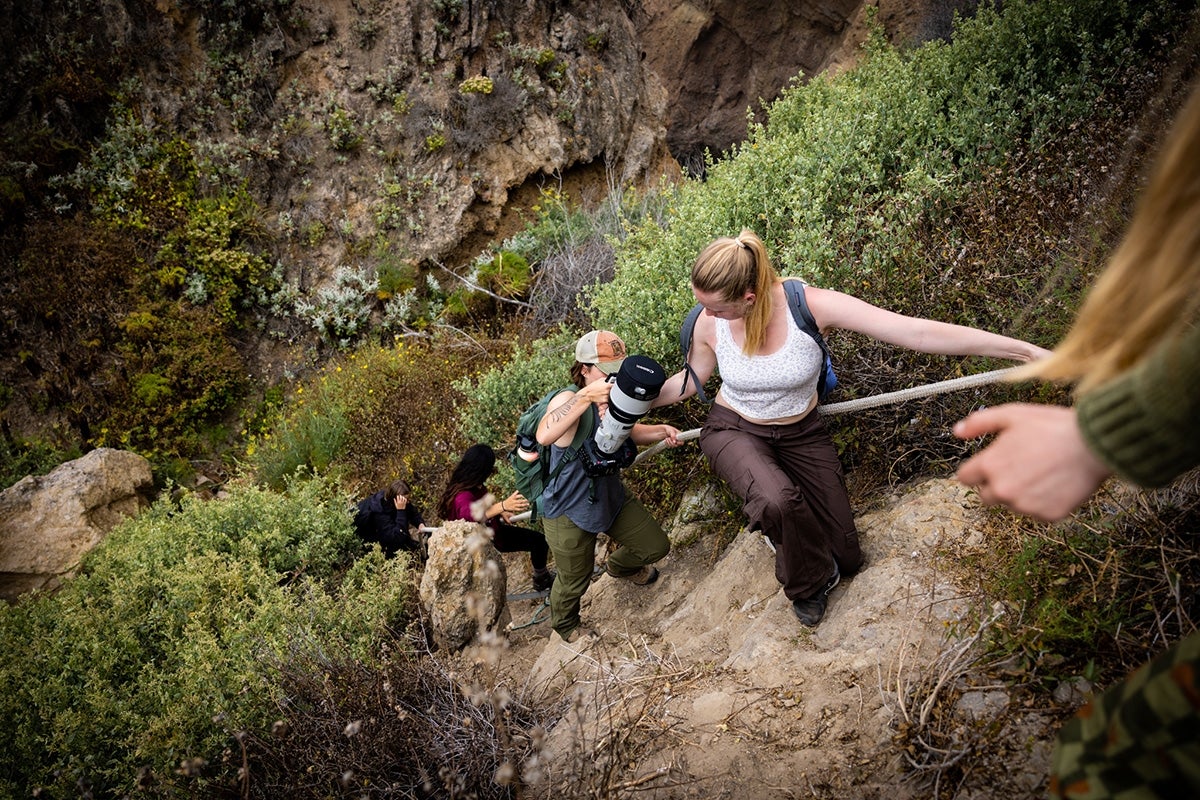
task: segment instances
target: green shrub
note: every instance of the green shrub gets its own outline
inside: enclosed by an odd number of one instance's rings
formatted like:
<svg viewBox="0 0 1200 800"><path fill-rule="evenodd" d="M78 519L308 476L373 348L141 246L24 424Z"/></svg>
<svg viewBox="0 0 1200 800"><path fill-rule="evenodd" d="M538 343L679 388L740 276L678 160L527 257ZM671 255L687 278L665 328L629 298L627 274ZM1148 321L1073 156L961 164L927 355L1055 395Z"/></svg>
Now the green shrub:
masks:
<svg viewBox="0 0 1200 800"><path fill-rule="evenodd" d="M470 401L456 406L455 413L461 433L469 441L487 443L499 451L511 447L517 419L525 408L552 388L570 386L569 371L574 359L574 343L580 334L561 328L555 335L541 339L533 346L516 348L503 370L490 370L477 378L460 380L455 386Z"/></svg>
<svg viewBox="0 0 1200 800"><path fill-rule="evenodd" d="M269 486L283 486L292 475L335 468L345 484L363 496L399 477L409 480L419 505L428 510L435 504L451 468L467 444L455 429L455 420L449 409L464 403L452 384L473 369L482 354L490 362L494 356L456 346L456 341L439 339L413 344L401 339L392 346L366 345L329 363L323 371L298 387L275 421L258 423L245 457L256 479ZM497 353L507 351L507 344L493 343Z"/></svg>
<svg viewBox="0 0 1200 800"><path fill-rule="evenodd" d="M258 290L272 290L272 268L264 258L248 248L261 232L258 206L244 186L232 192L215 197L198 197L188 205L188 215L184 224L169 233L157 257L160 271L174 267L187 276L185 298L195 306L211 305L221 319L231 324L237 320L238 314L252 303Z"/></svg>
<svg viewBox="0 0 1200 800"><path fill-rule="evenodd" d="M178 787L180 762L210 765L231 774L237 765L219 764L231 733L246 727L266 729L281 701L276 669L299 648L346 650L356 658L371 661L378 638L403 620L411 589L406 559L384 560L377 550L350 564L362 546L354 535L346 500L328 482L307 481L278 494L246 486L232 486L226 499L215 502L186 497L179 507L165 499L117 529L86 559L83 572L56 594L0 608L0 673L6 690L0 702L5 750L0 756L0 794L22 797L39 786L54 796L74 796L83 785L98 796L124 796L141 782Z"/></svg>
<svg viewBox="0 0 1200 800"><path fill-rule="evenodd" d="M339 152L351 152L358 149L362 142L363 137L358 131L358 123L351 112L340 106L335 106L330 110L325 122L325 128L332 149Z"/></svg>
<svg viewBox="0 0 1200 800"><path fill-rule="evenodd" d="M459 85L458 90L460 94L492 94L494 87L493 81L486 76L478 75L463 80Z"/></svg>
<svg viewBox="0 0 1200 800"><path fill-rule="evenodd" d="M334 271L333 286L320 287L312 300L301 300L296 303L296 310L299 315L307 319L323 338L340 349L349 349L368 331L371 315L377 301L378 281L363 269L341 266Z"/></svg>
<svg viewBox="0 0 1200 800"><path fill-rule="evenodd" d="M379 298L386 301L416 287L417 283L418 271L415 265L386 256L376 267L376 272Z"/></svg>
<svg viewBox="0 0 1200 800"><path fill-rule="evenodd" d="M5 489L27 476L46 474L62 463L79 457L83 454L77 449L63 449L48 442L38 441L12 440L6 437L0 437L0 490Z"/></svg>
<svg viewBox="0 0 1200 800"><path fill-rule="evenodd" d="M268 486L279 490L287 481L304 472L324 474L341 454L348 433L349 425L341 396L319 389L305 393L305 386L299 386L290 406L273 424L263 423L263 432L252 436L246 447L246 459L257 480Z"/></svg>
<svg viewBox="0 0 1200 800"><path fill-rule="evenodd" d="M486 328L493 327L504 319L503 306L497 299L512 300L525 294L529 289L532 276L528 262L519 254L506 250L500 250L494 253L482 255L475 260L472 271L464 282L447 296L443 316L453 321L466 317L476 318L478 327Z"/></svg>
<svg viewBox="0 0 1200 800"><path fill-rule="evenodd" d="M521 255L507 250L501 250L488 257L479 259L476 263L477 269L477 283L505 297L515 297L527 292L531 276L529 263Z"/></svg>
<svg viewBox="0 0 1200 800"><path fill-rule="evenodd" d="M226 327L212 308L196 308L177 303L159 304L160 314L151 326L129 330L130 335L115 346L121 360L100 373L108 390L108 403L98 429L92 433L92 444L133 449L154 460L175 455L212 452L215 427L245 394L248 385L245 364L226 335Z"/></svg>
<svg viewBox="0 0 1200 800"><path fill-rule="evenodd" d="M436 132L426 136L424 143L426 153L433 153L443 148L447 144L447 140L445 134L441 132Z"/></svg>

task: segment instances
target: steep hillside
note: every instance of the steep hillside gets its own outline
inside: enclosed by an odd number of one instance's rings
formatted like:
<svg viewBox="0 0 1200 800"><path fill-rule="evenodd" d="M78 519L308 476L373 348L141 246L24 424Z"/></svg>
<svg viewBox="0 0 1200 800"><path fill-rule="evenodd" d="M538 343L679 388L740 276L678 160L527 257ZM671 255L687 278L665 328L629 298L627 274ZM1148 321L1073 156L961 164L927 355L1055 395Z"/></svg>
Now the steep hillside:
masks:
<svg viewBox="0 0 1200 800"><path fill-rule="evenodd" d="M799 626L773 575L774 556L762 536L744 529L714 560L708 539L677 545L661 565L663 578L648 588L599 577L584 597L583 620L600 633L600 640L567 646L551 635L537 600L512 605L514 625L505 648L473 647L454 668L477 682L563 706L563 718L549 734L540 774L553 785L574 787L570 796L618 797L634 791L656 798L796 798L907 800L919 798L1033 798L1044 793L1057 723L1082 701L1075 684L1063 684L1051 706L1026 694L1019 681L995 683L996 664L981 665L979 643L995 626L1008 624L1020 610L990 603L955 581L961 560L988 547L988 523L964 488L952 480L932 480L913 487L858 520L867 566L834 591L827 616L815 630ZM687 529L687 520L675 519L675 535Z"/></svg>
<svg viewBox="0 0 1200 800"><path fill-rule="evenodd" d="M664 143L662 90L642 67L636 30L627 9L618 4L306 3L113 2L99 5L60 0L12 10L1 59L4 161L0 256L6 278L1 294L5 428L10 435L85 447L109 444L195 460L221 450L231 415L266 390L376 331L417 335L438 316L427 308L445 300L500 229L513 233L542 188L574 192L595 203L611 188L643 183L676 170Z"/></svg>

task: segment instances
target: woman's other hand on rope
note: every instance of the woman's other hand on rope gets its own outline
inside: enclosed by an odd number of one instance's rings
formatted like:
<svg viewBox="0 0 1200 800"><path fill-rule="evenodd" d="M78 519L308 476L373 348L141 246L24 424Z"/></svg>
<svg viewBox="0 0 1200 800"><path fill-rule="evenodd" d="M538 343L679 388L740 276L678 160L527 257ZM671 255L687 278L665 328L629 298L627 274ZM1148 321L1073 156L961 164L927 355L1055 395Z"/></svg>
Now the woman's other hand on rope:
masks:
<svg viewBox="0 0 1200 800"><path fill-rule="evenodd" d="M506 522L511 522L513 515L529 510L529 501L519 492L515 491L499 504L500 508L498 515Z"/></svg>
<svg viewBox="0 0 1200 800"><path fill-rule="evenodd" d="M632 429L629 435L638 446L659 445L666 447L677 447L684 441L680 439L681 433L677 428L668 424L650 424L636 423Z"/></svg>
<svg viewBox="0 0 1200 800"><path fill-rule="evenodd" d="M998 504L1045 521L1063 519L1089 497L1113 473L1088 447L1077 422L1075 409L1068 407L1013 403L978 411L959 421L952 430L959 438L970 439L996 433L996 439L983 450L962 464L955 475L959 481L976 489L982 501L990 506Z"/></svg>

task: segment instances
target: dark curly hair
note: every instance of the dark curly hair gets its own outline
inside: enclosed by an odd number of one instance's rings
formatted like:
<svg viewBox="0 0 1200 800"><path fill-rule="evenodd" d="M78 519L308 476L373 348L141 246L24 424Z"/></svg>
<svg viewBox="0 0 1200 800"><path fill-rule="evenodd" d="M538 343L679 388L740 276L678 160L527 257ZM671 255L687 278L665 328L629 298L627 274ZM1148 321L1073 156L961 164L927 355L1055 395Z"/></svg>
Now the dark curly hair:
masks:
<svg viewBox="0 0 1200 800"><path fill-rule="evenodd" d="M453 513L453 499L461 492L482 487L494 469L496 458L493 448L485 444L476 444L467 449L454 469L438 504L438 513L444 521Z"/></svg>

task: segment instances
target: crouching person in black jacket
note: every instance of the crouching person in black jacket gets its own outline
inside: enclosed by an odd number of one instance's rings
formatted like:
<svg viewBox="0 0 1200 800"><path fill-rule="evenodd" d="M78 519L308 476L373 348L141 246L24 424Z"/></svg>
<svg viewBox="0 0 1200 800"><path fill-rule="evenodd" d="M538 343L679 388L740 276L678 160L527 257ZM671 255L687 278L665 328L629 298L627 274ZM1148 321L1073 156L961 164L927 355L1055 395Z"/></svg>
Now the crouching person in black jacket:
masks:
<svg viewBox="0 0 1200 800"><path fill-rule="evenodd" d="M404 480L396 480L386 488L371 495L358 503L354 523L357 533L364 541L378 543L389 558L401 550L413 552L423 558L424 552L422 532L425 526L422 512L410 499L410 488ZM417 528L417 535L410 534L410 528Z"/></svg>

